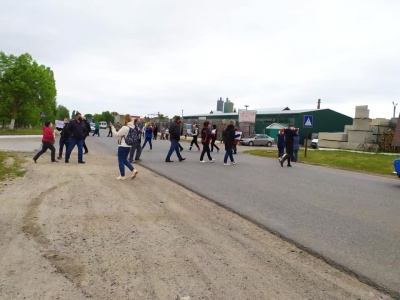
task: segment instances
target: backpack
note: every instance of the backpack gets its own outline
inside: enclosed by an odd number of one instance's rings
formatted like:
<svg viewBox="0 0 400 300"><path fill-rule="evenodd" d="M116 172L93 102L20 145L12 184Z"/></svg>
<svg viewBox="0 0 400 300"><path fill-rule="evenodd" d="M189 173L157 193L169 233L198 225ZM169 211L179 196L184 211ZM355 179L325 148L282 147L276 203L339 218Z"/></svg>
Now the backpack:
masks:
<svg viewBox="0 0 400 300"><path fill-rule="evenodd" d="M136 142L137 142L138 136L136 128L129 128L128 135L125 137L124 137L126 145L131 145Z"/></svg>

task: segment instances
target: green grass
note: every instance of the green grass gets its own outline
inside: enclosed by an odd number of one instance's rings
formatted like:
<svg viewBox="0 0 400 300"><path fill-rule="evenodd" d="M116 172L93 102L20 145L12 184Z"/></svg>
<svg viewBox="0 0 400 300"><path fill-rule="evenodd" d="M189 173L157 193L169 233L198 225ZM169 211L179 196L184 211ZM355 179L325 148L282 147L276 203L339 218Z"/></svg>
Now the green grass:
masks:
<svg viewBox="0 0 400 300"><path fill-rule="evenodd" d="M38 127L36 128L32 128L14 129L15 130L7 129L0 129L0 135L41 135L43 134L43 130L42 127Z"/></svg>
<svg viewBox="0 0 400 300"><path fill-rule="evenodd" d="M25 170L22 169L22 164L24 163L24 159L15 154L8 152L4 152L0 151L0 180L11 179L9 178L19 177L23 176L25 174Z"/></svg>
<svg viewBox="0 0 400 300"><path fill-rule="evenodd" d="M391 174L394 170L393 163L394 159L398 158L400 155L397 156L380 154L373 154L342 151L307 151L307 157L304 157L304 150L300 150L298 154L298 162L328 166L342 169L351 170L381 174ZM273 158L277 160L278 156L277 150L248 150L243 153L265 157Z"/></svg>

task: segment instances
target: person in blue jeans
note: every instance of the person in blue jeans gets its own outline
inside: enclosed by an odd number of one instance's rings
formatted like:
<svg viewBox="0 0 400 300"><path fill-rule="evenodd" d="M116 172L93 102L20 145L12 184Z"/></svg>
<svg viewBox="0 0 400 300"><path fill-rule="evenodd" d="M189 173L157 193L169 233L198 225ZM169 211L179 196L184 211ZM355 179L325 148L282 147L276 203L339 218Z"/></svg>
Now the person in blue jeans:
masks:
<svg viewBox="0 0 400 300"><path fill-rule="evenodd" d="M298 158L298 153L300 145L299 142L299 133L297 130L297 136L294 136L293 139L293 149L292 162L297 162Z"/></svg>
<svg viewBox="0 0 400 300"><path fill-rule="evenodd" d="M280 158L284 155L285 143L285 139L284 128L280 129L277 135L277 142L278 154L278 158Z"/></svg>
<svg viewBox="0 0 400 300"><path fill-rule="evenodd" d="M223 165L226 166L233 164L234 166L236 163L233 157L233 149L235 138L235 122L234 120L230 120L227 127L223 132L223 139L225 147L225 151L224 161ZM228 163L228 158L230 159L231 163Z"/></svg>
<svg viewBox="0 0 400 300"><path fill-rule="evenodd" d="M75 114L75 119L70 121L67 126L66 130L69 137L68 147L66 152L65 159L65 163L69 163L71 153L76 145L78 149L78 163L82 164L86 163L83 160L83 148L84 138L86 137L87 131L85 122L83 120L82 116L79 112Z"/></svg>
<svg viewBox="0 0 400 300"><path fill-rule="evenodd" d="M150 146L150 151L152 151L152 145L153 129L151 123L148 123L147 127L145 129L145 140L142 146L142 148L143 150L147 143L148 141Z"/></svg>
<svg viewBox="0 0 400 300"><path fill-rule="evenodd" d="M119 143L118 152L118 162L120 174L116 179L119 180L126 180L125 173L125 165L131 172L131 178L133 179L137 176L138 171L134 169L134 167L128 160L128 156L131 149L131 145L126 145L125 139L128 135L130 128L134 129L135 125L133 124L131 116L127 113L123 118L123 126L117 131L114 126L110 122L110 127L112 128L112 132L118 137L118 145Z"/></svg>
<svg viewBox="0 0 400 300"><path fill-rule="evenodd" d="M174 162L171 160L171 156L174 151L175 151L178 158L180 162L184 161L186 158L181 157L179 146L179 142L181 134L181 129L180 127L181 119L179 116L175 116L175 121L171 124L169 132L170 134L170 139L171 145L166 158L164 162Z"/></svg>

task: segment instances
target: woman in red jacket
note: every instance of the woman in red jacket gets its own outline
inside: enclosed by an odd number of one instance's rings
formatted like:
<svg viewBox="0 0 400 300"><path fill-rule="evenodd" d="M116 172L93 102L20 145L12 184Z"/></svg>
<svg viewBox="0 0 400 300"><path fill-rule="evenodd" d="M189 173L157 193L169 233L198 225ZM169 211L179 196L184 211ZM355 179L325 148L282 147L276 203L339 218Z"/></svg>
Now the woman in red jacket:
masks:
<svg viewBox="0 0 400 300"><path fill-rule="evenodd" d="M33 159L35 163L39 157L49 149L51 150L51 161L54 162L59 162L55 160L55 150L56 152L54 145L53 145L55 141L54 136L53 130L50 127L50 121L46 121L43 130L42 145L42 149L35 155Z"/></svg>

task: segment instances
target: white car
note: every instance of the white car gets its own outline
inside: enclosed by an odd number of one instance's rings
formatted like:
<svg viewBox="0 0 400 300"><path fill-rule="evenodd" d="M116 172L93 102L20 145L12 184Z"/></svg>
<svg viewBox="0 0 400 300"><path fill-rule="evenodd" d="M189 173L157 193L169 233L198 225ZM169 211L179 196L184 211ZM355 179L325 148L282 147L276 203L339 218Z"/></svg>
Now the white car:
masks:
<svg viewBox="0 0 400 300"><path fill-rule="evenodd" d="M101 121L100 120L99 125L101 129L106 129L107 127L107 122L103 121Z"/></svg>
<svg viewBox="0 0 400 300"><path fill-rule="evenodd" d="M311 146L313 149L317 149L318 147L318 136L317 135L314 139L313 138L311 142Z"/></svg>
<svg viewBox="0 0 400 300"><path fill-rule="evenodd" d="M90 125L91 131L95 131L95 123L90 123Z"/></svg>

